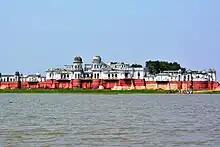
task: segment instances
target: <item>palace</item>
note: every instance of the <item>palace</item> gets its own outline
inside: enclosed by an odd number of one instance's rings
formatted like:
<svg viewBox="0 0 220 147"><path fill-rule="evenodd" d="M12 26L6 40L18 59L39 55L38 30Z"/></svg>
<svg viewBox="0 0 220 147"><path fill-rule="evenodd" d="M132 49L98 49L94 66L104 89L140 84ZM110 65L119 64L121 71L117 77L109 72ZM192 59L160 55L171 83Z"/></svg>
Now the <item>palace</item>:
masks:
<svg viewBox="0 0 220 147"><path fill-rule="evenodd" d="M184 89L184 90L191 89L216 89L219 85L216 78L216 72L214 69L210 69L201 71L196 71L188 70L184 71L180 70L176 71L164 71L155 75L149 74L147 67L137 66L131 65L127 63L121 62L113 62L107 63L103 62L100 56L95 56L90 64L84 64L81 57L78 56L74 58L72 65L66 65L61 68L53 68L46 70L46 76L42 76L40 73L29 75L24 75L18 72L13 75L6 75L0 74L0 87L3 88L63 88L73 88L96 89L150 89L165 89L169 90Z"/></svg>

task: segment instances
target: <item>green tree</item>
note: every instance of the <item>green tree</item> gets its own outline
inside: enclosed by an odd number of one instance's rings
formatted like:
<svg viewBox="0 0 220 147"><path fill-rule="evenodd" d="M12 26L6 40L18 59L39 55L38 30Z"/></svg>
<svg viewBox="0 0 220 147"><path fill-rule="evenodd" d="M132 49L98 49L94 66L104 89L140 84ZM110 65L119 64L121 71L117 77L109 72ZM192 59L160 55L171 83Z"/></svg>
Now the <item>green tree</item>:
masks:
<svg viewBox="0 0 220 147"><path fill-rule="evenodd" d="M142 68L142 65L138 64L132 64L131 67L134 68Z"/></svg>
<svg viewBox="0 0 220 147"><path fill-rule="evenodd" d="M186 69L182 67L181 66L179 63L175 62L159 61L160 60L154 61L150 60L145 62L146 64L147 69L148 67L148 72L151 74L157 74L164 71L169 70L173 70Z"/></svg>

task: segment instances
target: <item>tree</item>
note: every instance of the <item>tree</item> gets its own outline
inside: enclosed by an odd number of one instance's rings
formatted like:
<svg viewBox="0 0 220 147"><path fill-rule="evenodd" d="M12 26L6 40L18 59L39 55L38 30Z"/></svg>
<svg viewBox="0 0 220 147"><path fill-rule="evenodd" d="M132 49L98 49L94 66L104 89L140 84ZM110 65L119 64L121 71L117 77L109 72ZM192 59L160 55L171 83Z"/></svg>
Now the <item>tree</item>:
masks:
<svg viewBox="0 0 220 147"><path fill-rule="evenodd" d="M164 71L169 70L175 70L184 69L186 68L182 68L179 63L175 62L159 61L160 60L154 61L148 60L150 61L146 61L145 63L149 73L152 74L157 74Z"/></svg>
<svg viewBox="0 0 220 147"><path fill-rule="evenodd" d="M131 67L134 68L142 68L142 65L138 64L132 64Z"/></svg>

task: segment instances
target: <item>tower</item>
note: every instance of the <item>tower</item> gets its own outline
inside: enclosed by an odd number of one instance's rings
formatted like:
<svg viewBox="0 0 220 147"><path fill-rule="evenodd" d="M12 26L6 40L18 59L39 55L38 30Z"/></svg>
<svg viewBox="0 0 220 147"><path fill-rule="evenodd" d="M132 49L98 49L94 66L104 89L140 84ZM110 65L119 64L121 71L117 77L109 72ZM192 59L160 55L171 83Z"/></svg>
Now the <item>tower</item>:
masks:
<svg viewBox="0 0 220 147"><path fill-rule="evenodd" d="M95 79L100 79L101 77L101 67L102 69L101 64L101 57L100 56L97 56L93 57L92 65L93 77Z"/></svg>
<svg viewBox="0 0 220 147"><path fill-rule="evenodd" d="M83 61L81 57L80 56L76 56L74 59L73 63L74 69L73 67L74 71L73 69L73 74L72 76L74 77L70 78L74 80L71 80L71 87L76 88L81 88L82 84L81 86L81 80L83 73L83 66L82 68Z"/></svg>
<svg viewBox="0 0 220 147"><path fill-rule="evenodd" d="M16 88L20 89L21 87L21 81L20 77L21 79L20 74L17 70L15 73L17 84L18 82L18 87Z"/></svg>
<svg viewBox="0 0 220 147"><path fill-rule="evenodd" d="M82 66L83 62L81 57L80 56L76 56L74 59L73 64L75 70L81 71L82 70Z"/></svg>
<svg viewBox="0 0 220 147"><path fill-rule="evenodd" d="M83 70L83 61L81 57L80 56L76 56L74 59L73 63L74 71L74 79L78 79L82 76Z"/></svg>

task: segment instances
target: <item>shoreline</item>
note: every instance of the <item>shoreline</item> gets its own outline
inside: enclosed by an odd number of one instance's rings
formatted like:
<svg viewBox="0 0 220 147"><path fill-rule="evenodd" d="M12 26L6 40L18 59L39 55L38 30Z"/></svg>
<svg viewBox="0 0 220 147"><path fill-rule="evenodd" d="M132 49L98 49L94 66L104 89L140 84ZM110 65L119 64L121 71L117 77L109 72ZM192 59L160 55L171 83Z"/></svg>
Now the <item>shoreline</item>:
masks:
<svg viewBox="0 0 220 147"><path fill-rule="evenodd" d="M0 89L0 94L21 93L29 93L38 94L36 93L52 94L56 93L61 94L188 94L185 92L181 92L174 90L156 90L146 89L140 90L136 89L132 90L120 90L102 89L30 89L25 88L21 89ZM192 92L194 93L192 94L220 94L220 90L196 90Z"/></svg>
<svg viewBox="0 0 220 147"><path fill-rule="evenodd" d="M108 89L104 90L96 89L0 89L0 94L6 93L4 94L11 93L34 93L32 94L41 93L50 94L54 93L69 94L162 94L177 93L176 91L162 90L112 90Z"/></svg>
<svg viewBox="0 0 220 147"><path fill-rule="evenodd" d="M199 91L194 91L194 94L220 94L220 90L197 90Z"/></svg>

